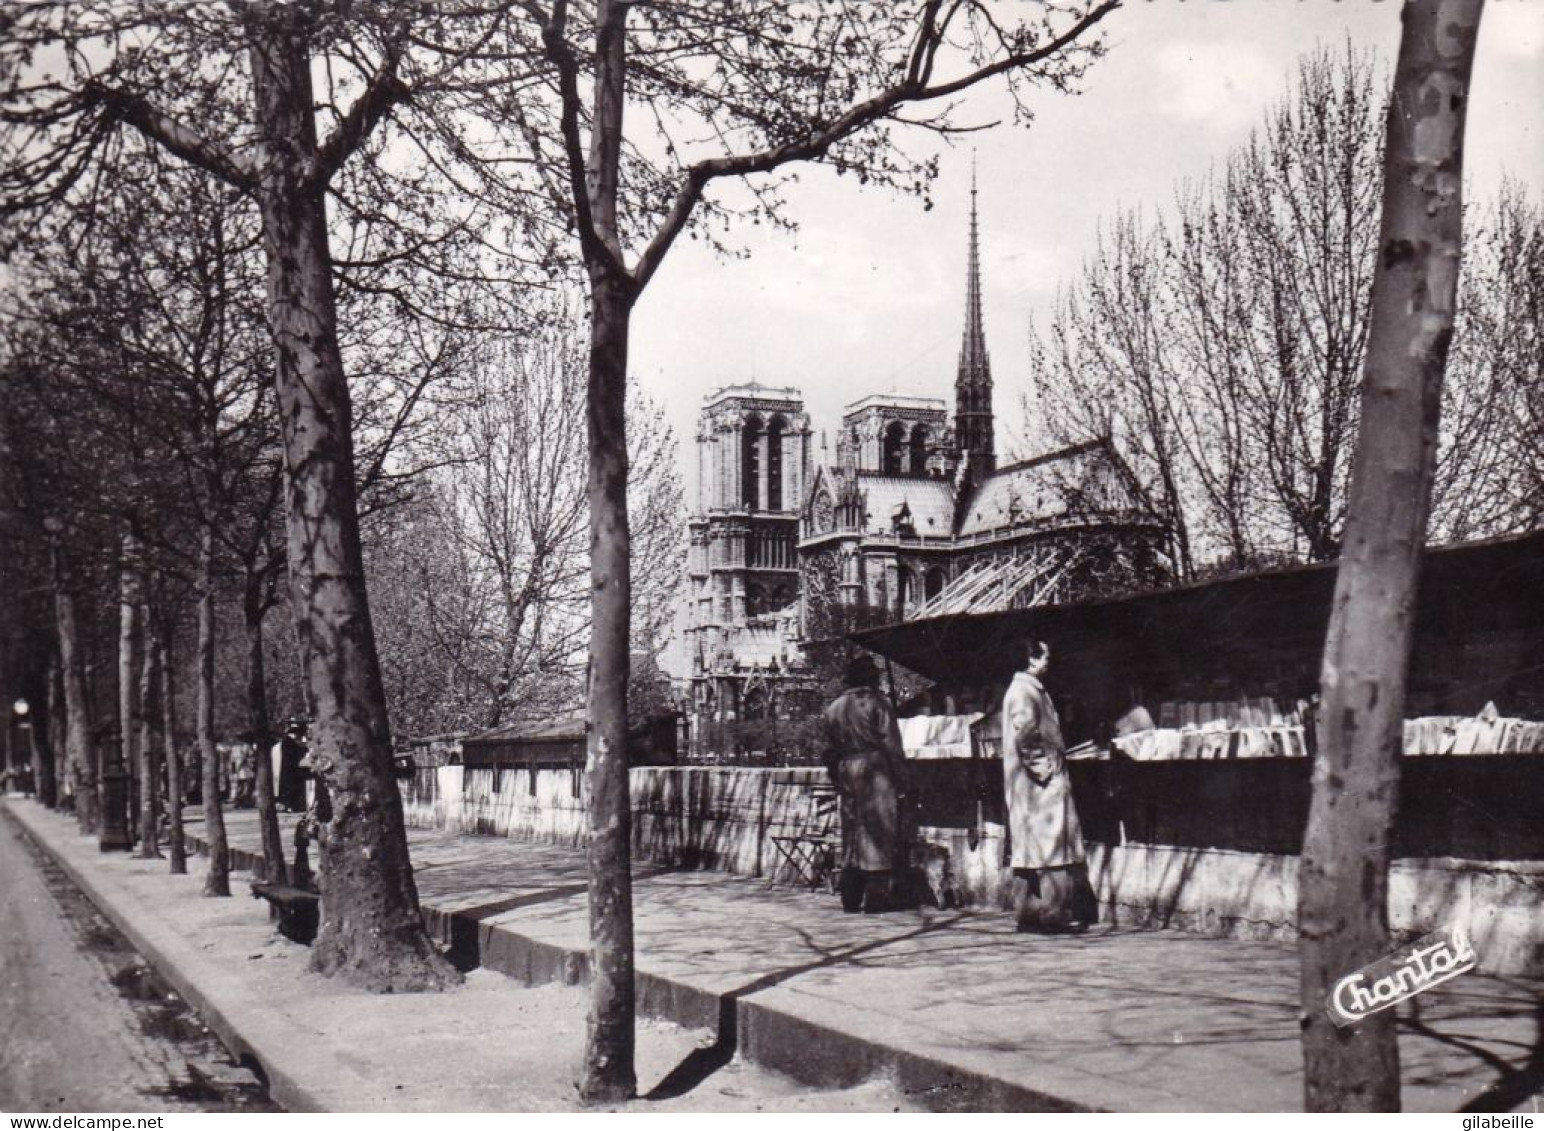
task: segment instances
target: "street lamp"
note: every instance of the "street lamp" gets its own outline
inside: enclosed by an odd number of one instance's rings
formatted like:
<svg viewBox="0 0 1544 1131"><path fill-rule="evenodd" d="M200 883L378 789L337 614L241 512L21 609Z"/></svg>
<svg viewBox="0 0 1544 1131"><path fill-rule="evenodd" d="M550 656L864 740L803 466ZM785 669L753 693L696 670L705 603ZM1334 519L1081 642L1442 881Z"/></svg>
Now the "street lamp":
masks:
<svg viewBox="0 0 1544 1131"><path fill-rule="evenodd" d="M16 725L27 713L29 706L25 699L17 698L14 703L12 716L8 717L5 732L5 756L3 768L4 788L7 793L14 787L19 787L21 778L16 738Z"/></svg>
<svg viewBox="0 0 1544 1131"><path fill-rule="evenodd" d="M11 782L22 792L27 792L25 783L30 761L30 749L25 739L30 737L28 715L31 706L25 698L19 697L13 703L13 717L7 735L10 752L8 763L12 775Z"/></svg>
<svg viewBox="0 0 1544 1131"><path fill-rule="evenodd" d="M9 793L12 785L15 742L14 729L14 718L8 714L4 731L4 760L0 767L0 792Z"/></svg>

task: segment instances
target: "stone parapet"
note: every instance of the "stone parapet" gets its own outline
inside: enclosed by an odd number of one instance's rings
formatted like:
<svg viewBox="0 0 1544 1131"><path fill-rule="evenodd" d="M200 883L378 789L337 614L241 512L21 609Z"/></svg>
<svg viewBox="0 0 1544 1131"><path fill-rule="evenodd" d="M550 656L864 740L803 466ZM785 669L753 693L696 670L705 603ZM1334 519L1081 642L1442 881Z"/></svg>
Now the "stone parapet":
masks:
<svg viewBox="0 0 1544 1131"><path fill-rule="evenodd" d="M634 853L639 862L794 882L795 878L772 839L820 829L824 821L815 792L827 782L819 768L650 767L631 770ZM1298 858L1289 854L1130 842L1090 845L1090 872L1106 916L1114 923L1173 928L1223 936L1290 941L1296 937ZM1447 925L1465 925L1487 973L1544 975L1544 862L1429 857L1396 859L1390 873L1390 917L1396 935L1415 938ZM489 769L446 766L435 769L432 789L422 775L404 798L408 825L577 846L584 844L586 820L579 773L564 769ZM951 892L960 906L1009 907L1011 874L1003 865L1003 826L988 820L975 827L923 824L921 839L949 850ZM951 769L947 764L918 765L919 785L941 794L946 783L929 780Z"/></svg>

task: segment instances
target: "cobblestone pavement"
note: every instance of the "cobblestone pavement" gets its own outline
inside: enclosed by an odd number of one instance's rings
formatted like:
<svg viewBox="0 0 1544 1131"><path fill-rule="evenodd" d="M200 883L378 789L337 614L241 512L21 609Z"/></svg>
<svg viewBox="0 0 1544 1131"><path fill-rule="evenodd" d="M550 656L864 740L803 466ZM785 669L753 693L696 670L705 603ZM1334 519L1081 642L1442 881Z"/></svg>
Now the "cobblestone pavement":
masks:
<svg viewBox="0 0 1544 1131"><path fill-rule="evenodd" d="M122 1112L275 1111L252 1074L236 1066L190 1011L154 977L140 958L49 859L36 851L11 821L0 819L0 1108L13 1111Z"/></svg>

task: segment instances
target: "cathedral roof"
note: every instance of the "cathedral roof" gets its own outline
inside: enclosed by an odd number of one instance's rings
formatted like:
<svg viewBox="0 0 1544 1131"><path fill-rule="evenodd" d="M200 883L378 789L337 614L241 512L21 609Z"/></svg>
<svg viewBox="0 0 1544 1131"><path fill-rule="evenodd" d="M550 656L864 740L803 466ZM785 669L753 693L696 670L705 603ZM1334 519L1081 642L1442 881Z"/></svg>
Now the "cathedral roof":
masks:
<svg viewBox="0 0 1544 1131"><path fill-rule="evenodd" d="M981 483L965 507L958 533L963 536L988 532L1000 528L1031 524L1083 513L1129 509L1136 507L1118 461L1105 443L1094 441L1044 455L996 470Z"/></svg>
<svg viewBox="0 0 1544 1131"><path fill-rule="evenodd" d="M866 530L887 534L892 531L894 518L904 503L907 509L914 532L921 536L948 537L952 532L954 513L954 494L952 484L946 479L888 475L859 471L858 476L860 489L865 492L867 504Z"/></svg>

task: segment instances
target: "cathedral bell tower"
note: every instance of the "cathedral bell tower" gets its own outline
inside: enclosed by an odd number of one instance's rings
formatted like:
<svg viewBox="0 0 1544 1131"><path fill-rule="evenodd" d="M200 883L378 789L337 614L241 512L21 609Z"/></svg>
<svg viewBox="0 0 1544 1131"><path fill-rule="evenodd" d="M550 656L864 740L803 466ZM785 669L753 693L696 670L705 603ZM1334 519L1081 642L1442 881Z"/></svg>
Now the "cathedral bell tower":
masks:
<svg viewBox="0 0 1544 1131"><path fill-rule="evenodd" d="M688 592L685 645L690 691L689 717L694 750L731 742L713 729L718 725L775 716L794 667L802 661L796 642L799 597L798 530L810 463L810 428L799 391L751 384L722 388L707 396L698 422L698 502L689 521Z"/></svg>
<svg viewBox="0 0 1544 1131"><path fill-rule="evenodd" d="M955 437L968 477L977 483L996 469L995 457L991 370L984 335L982 312L976 182L974 168L972 174L965 323L956 381Z"/></svg>

